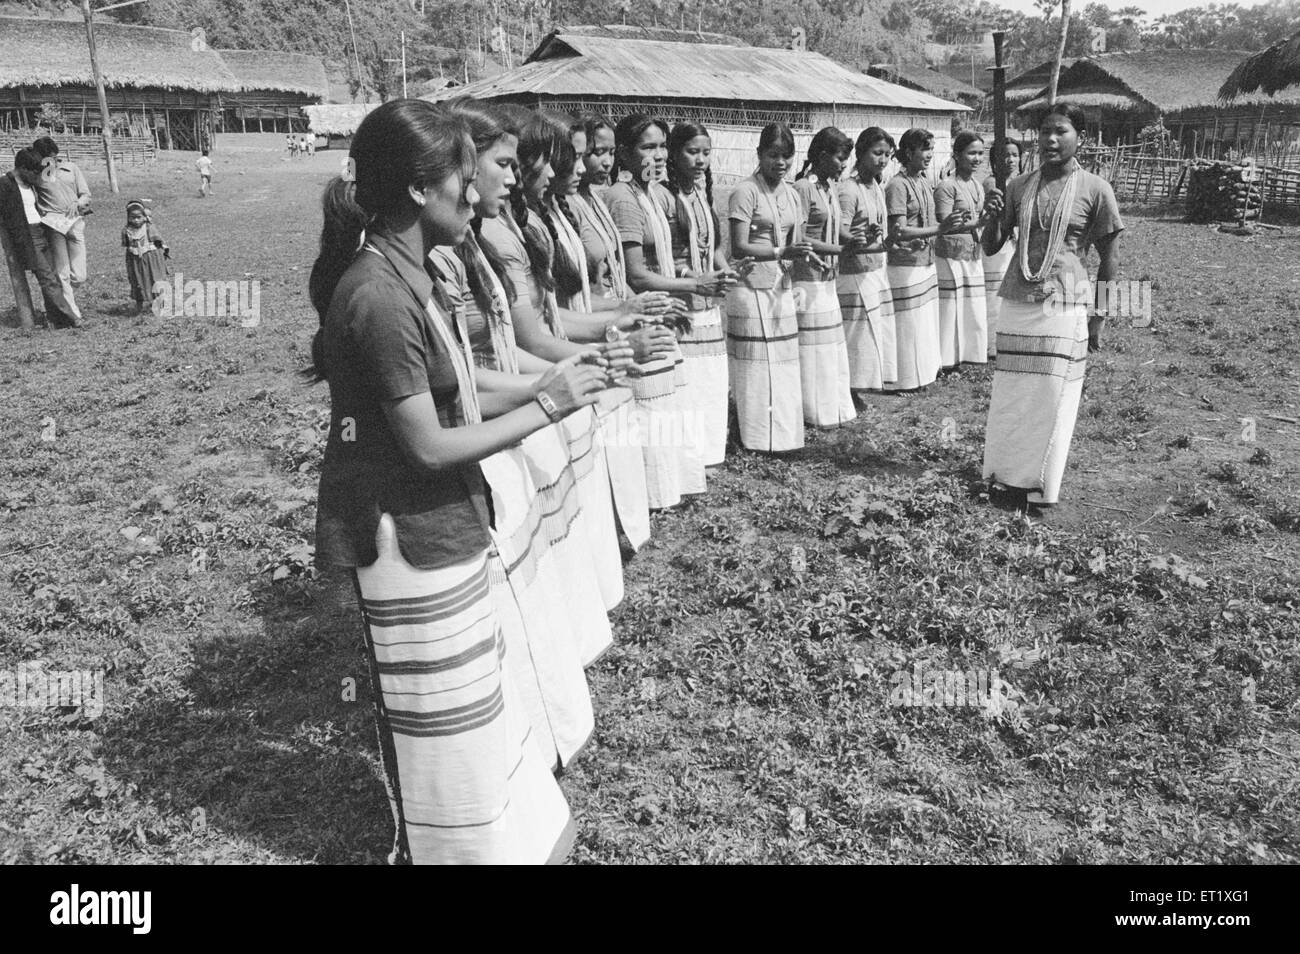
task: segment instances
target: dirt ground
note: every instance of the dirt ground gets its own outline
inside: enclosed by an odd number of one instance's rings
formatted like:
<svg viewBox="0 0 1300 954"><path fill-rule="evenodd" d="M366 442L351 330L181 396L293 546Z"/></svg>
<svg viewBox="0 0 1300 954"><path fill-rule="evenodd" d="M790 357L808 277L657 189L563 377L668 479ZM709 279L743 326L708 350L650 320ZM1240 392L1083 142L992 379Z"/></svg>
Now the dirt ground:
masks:
<svg viewBox="0 0 1300 954"><path fill-rule="evenodd" d="M1029 520L982 497L979 473L991 367L962 369L915 397L875 397L851 426L811 435L805 451L776 461L732 449L705 497L655 519L654 540L625 567L629 594L616 615L616 648L589 673L597 714L596 740L561 782L580 822L575 861L1282 862L1300 860L1298 775L1300 568L1300 227L1243 239L1182 223L1174 211L1127 212L1123 277L1153 282L1153 326L1108 328L1105 353L1091 358L1061 505ZM377 758L357 613L347 585L315 570L310 547L327 393L300 380L316 320L304 290L320 230L319 193L344 156L335 150L290 162L280 136L222 137L211 198L199 198L191 153L124 170L118 198L95 170L85 326L74 331L0 329L0 434L9 450L0 464L0 673L40 659L48 670L104 670L104 710L0 707L0 862L381 862L392 834ZM133 315L119 241L127 197L146 199L183 279L260 282L260 319ZM914 668L999 671L1009 688L1000 707L891 706L891 679Z"/></svg>

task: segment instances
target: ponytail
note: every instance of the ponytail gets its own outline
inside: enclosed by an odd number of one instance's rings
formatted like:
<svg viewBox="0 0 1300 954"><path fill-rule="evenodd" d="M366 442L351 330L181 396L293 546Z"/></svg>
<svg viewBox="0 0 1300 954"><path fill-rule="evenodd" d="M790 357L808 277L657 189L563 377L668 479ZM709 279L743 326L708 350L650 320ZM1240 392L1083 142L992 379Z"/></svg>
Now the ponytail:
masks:
<svg viewBox="0 0 1300 954"><path fill-rule="evenodd" d="M355 200L354 183L335 176L327 185L322 196L323 223L319 254L313 265L309 280L309 297L323 325L335 288L357 253L369 217ZM325 380L329 374L324 359L322 330L318 329L313 338L311 349L312 365L303 372L313 383Z"/></svg>

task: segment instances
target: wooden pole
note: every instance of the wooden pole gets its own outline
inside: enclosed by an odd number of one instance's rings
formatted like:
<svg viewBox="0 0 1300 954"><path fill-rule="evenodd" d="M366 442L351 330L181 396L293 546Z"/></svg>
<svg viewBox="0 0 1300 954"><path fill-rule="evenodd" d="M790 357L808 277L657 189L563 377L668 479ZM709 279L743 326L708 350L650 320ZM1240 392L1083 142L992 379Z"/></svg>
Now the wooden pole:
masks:
<svg viewBox="0 0 1300 954"><path fill-rule="evenodd" d="M110 119L105 90L99 67L93 21L93 14L89 0L81 0L82 10L85 21L93 79L95 83L102 124L101 135L104 147L108 179L111 192L116 194L120 191L112 152Z"/></svg>
<svg viewBox="0 0 1300 954"><path fill-rule="evenodd" d="M1071 0L1062 0L1061 27L1050 80L1048 102L1049 106L1056 102L1058 87L1059 76L1066 46L1071 10Z"/></svg>
<svg viewBox="0 0 1300 954"><path fill-rule="evenodd" d="M995 64L993 68L994 152L996 167L994 171L997 188L1005 194L1006 184L1002 158L1005 153L1006 141L1005 68L1003 61L1003 44L1005 37L1005 31L995 31L993 35Z"/></svg>

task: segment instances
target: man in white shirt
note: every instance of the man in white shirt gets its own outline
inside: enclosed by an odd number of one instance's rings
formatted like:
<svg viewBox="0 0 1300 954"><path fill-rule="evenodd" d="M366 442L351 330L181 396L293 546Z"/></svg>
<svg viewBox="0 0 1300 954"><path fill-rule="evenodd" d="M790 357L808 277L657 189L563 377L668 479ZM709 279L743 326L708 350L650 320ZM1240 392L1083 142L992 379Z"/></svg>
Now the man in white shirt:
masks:
<svg viewBox="0 0 1300 954"><path fill-rule="evenodd" d="M75 287L85 282L87 275L86 250L84 235L87 215L90 209L91 197L85 178L75 163L59 156L59 147L49 136L36 139L32 147L43 159L42 173L37 184L37 207L43 222L53 264L63 287L64 295L76 318L81 317L75 298Z"/></svg>
<svg viewBox="0 0 1300 954"><path fill-rule="evenodd" d="M78 323L75 310L65 298L62 286L52 262L52 256L38 209L35 187L41 175L42 161L38 153L29 148L18 151L14 158L15 170L0 177L0 227L4 232L5 256L11 260L10 275L22 319L25 302L30 302L30 293L26 285L25 271L34 272L43 293L47 319L57 327L75 327Z"/></svg>

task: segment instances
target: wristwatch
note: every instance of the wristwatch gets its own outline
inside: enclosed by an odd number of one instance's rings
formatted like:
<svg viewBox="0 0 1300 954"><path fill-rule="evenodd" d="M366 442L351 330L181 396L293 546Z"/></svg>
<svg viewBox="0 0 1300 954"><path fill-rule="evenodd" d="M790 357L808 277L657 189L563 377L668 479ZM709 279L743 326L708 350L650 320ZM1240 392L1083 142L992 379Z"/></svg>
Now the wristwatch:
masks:
<svg viewBox="0 0 1300 954"><path fill-rule="evenodd" d="M558 407L547 392L539 392L536 396L535 400L541 407L551 422L558 422L562 417Z"/></svg>
<svg viewBox="0 0 1300 954"><path fill-rule="evenodd" d="M622 340L625 336L625 332L618 328L616 321L610 322L605 331L604 337L607 342L617 342Z"/></svg>

